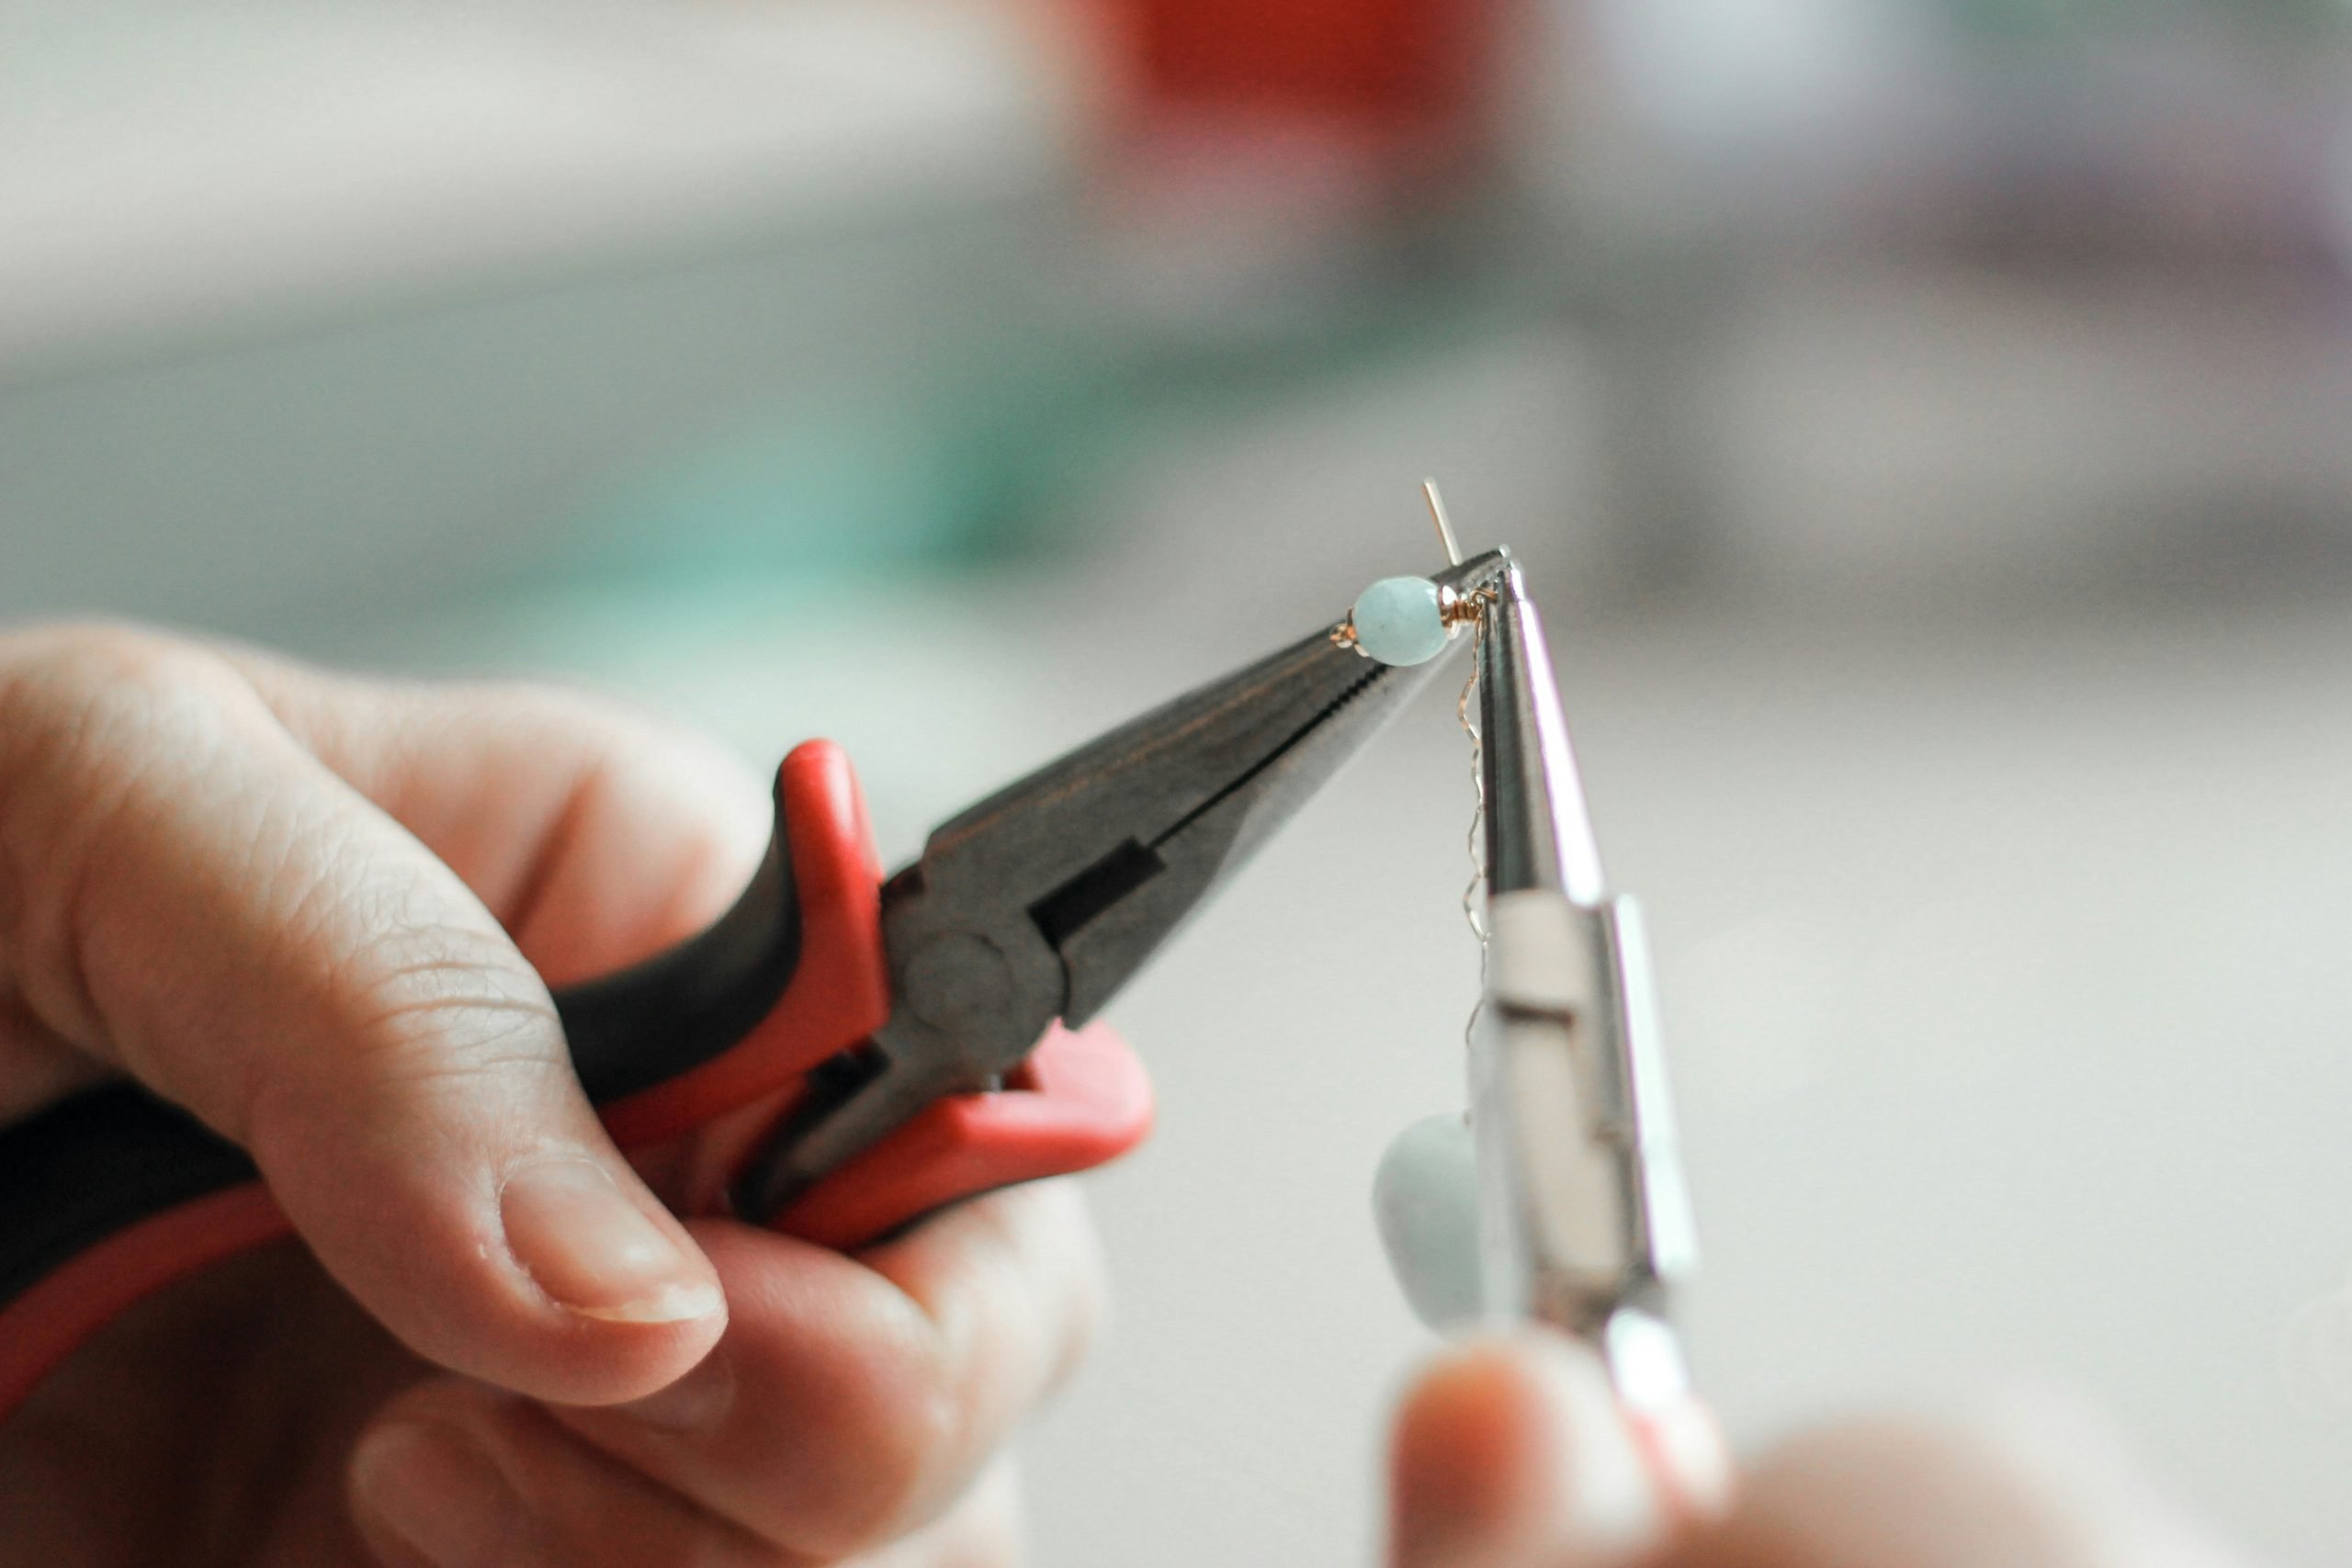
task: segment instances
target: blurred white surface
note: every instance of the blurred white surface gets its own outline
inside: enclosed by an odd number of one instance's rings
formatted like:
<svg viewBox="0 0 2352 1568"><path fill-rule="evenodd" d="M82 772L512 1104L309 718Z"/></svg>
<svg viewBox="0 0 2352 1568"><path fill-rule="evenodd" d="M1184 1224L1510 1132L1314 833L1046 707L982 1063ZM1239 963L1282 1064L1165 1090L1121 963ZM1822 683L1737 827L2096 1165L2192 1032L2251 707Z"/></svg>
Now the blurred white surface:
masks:
<svg viewBox="0 0 2352 1568"><path fill-rule="evenodd" d="M84 355L122 344L277 323L522 271L566 273L649 250L666 253L827 210L860 211L1045 174L1065 130L1038 41L999 8L932 0L797 0L787 5L583 0L498 0L493 4L218 0L193 6L32 1L0 11L0 367Z"/></svg>

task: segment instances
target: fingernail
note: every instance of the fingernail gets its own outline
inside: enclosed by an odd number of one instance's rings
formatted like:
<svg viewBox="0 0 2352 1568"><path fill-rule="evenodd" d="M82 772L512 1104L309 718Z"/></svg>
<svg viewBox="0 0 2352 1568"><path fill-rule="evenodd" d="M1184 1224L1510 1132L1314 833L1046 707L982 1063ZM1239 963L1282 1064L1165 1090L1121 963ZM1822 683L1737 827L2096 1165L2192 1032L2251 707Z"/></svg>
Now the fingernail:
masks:
<svg viewBox="0 0 2352 1568"><path fill-rule="evenodd" d="M438 1568L482 1568L507 1562L526 1523L523 1506L484 1449L462 1429L436 1424L402 1423L382 1427L363 1437L351 1460L352 1488L357 1507L377 1525Z"/></svg>
<svg viewBox="0 0 2352 1568"><path fill-rule="evenodd" d="M707 1268L664 1228L628 1200L602 1165L582 1157L559 1157L526 1165L511 1175L502 1194L502 1213L510 1249L532 1278L555 1301L584 1316L608 1321L655 1324L692 1321L718 1309L721 1294Z"/></svg>
<svg viewBox="0 0 2352 1568"><path fill-rule="evenodd" d="M653 1393L616 1407L617 1412L651 1429L680 1435L711 1431L719 1426L733 1403L738 1382L723 1347L715 1349L676 1381Z"/></svg>

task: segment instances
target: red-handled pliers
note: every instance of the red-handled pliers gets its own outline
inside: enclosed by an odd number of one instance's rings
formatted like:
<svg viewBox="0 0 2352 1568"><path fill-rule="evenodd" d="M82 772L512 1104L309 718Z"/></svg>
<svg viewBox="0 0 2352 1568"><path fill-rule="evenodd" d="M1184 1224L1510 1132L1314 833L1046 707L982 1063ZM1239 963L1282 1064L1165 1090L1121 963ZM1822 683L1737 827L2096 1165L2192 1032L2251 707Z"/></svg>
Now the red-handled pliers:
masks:
<svg viewBox="0 0 2352 1568"><path fill-rule="evenodd" d="M1325 630L1123 726L955 817L933 831L916 862L883 881L855 779L841 750L821 739L797 747L778 770L775 832L763 863L733 908L707 931L634 969L560 992L556 998L580 1081L623 1148L649 1146L696 1130L720 1141L732 1177L680 1202L690 1213L726 1213L842 1248L876 1240L966 1196L1102 1164L1139 1142L1152 1119L1148 1080L1124 1042L1091 1019L1189 915L1424 682L1437 662L1403 670L1358 657ZM195 1269L288 1234L289 1226L243 1151L161 1099L123 1082L79 1094L0 1134L0 1419L80 1340L130 1304ZM1487 555L1450 570L1439 581L1466 594L1490 581L1501 560Z"/></svg>

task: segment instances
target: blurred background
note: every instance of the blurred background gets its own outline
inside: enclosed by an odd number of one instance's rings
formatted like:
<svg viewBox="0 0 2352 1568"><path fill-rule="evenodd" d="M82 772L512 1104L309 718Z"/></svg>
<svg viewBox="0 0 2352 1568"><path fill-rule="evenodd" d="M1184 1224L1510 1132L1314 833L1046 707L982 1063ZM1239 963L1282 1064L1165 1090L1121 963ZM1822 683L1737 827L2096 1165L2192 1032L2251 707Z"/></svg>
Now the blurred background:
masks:
<svg viewBox="0 0 2352 1568"><path fill-rule="evenodd" d="M611 688L719 730L761 767L811 732L849 745L894 858L942 813L1138 707L1336 616L1368 578L1436 564L1416 486L1439 475L1466 543L1518 548L1545 602L1606 853L1651 908L1708 1267L1687 1314L1698 1371L1744 1442L1830 1412L2018 1376L2063 1381L2104 1404L2176 1488L2290 1564L2340 1559L2352 1527L2352 7L2329 0L209 0L0 4L0 616L98 612L158 619L377 668L534 672ZM1477 961L1459 912L1471 786L1448 693L1407 716L1113 1012L1156 1069L1164 1120L1148 1152L1093 1181L1123 1309L1108 1345L1029 1443L1037 1560L1048 1568L1374 1561L1377 1425L1422 1337L1386 1281L1366 1210L1371 1168L1397 1125L1456 1103Z"/></svg>

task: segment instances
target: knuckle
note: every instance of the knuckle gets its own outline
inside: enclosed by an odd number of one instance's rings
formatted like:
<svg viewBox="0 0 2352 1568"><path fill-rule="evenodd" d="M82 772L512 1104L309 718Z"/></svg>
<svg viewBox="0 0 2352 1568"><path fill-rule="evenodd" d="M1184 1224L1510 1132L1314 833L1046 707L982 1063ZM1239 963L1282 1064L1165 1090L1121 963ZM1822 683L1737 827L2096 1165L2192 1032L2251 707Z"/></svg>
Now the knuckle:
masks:
<svg viewBox="0 0 2352 1568"><path fill-rule="evenodd" d="M232 704L250 695L223 660L197 645L127 626L90 626L44 629L18 645L18 656L0 667L0 775L11 814L36 801L68 815L103 809L141 770L167 749L179 753L219 731Z"/></svg>
<svg viewBox="0 0 2352 1568"><path fill-rule="evenodd" d="M552 1019L553 1008L543 984L523 963L508 940L487 922L478 926L460 920L388 911L359 912L358 919L373 935L354 946L341 964L337 978L353 1013L377 1008L387 1017L429 1010L437 1007L522 1010Z"/></svg>
<svg viewBox="0 0 2352 1568"><path fill-rule="evenodd" d="M617 761L640 752L650 741L669 739L666 725L616 697L588 690L544 682L488 682L468 687L467 695L529 744L555 749L571 756L581 767Z"/></svg>
<svg viewBox="0 0 2352 1568"><path fill-rule="evenodd" d="M439 1103L479 1106L488 1100L487 1085L506 1086L505 1099L531 1101L569 1086L569 1068L555 1010L544 986L501 937L455 922L392 924L349 946L326 976L326 1014L332 1021L333 1050L255 1055L232 1100L241 1109L229 1131L266 1159L288 1140L311 1136L321 1099L343 1099L352 1083L362 1084L397 1117Z"/></svg>
<svg viewBox="0 0 2352 1568"><path fill-rule="evenodd" d="M1059 1334L1045 1392L1057 1393L1074 1375L1100 1337L1112 1314L1112 1289L1108 1264L1090 1207L1077 1180L1067 1179L1038 1184L1034 1200L1038 1207L1037 1223L1047 1231L1054 1256L1062 1262L1053 1283L1060 1303Z"/></svg>
<svg viewBox="0 0 2352 1568"><path fill-rule="evenodd" d="M551 1066L560 1055L560 1028L547 988L499 936L453 926L397 930L368 944L346 964L341 1010L347 1038L386 1076L420 1079L451 1077L467 1078Z"/></svg>
<svg viewBox="0 0 2352 1568"><path fill-rule="evenodd" d="M751 807L764 821L767 797L761 780L734 752L695 729L606 694L548 684L516 682L469 686L459 694L469 708L491 720L508 748L531 755L545 773L567 775L575 802L609 804L639 796L683 800L704 811Z"/></svg>
<svg viewBox="0 0 2352 1568"><path fill-rule="evenodd" d="M11 699L53 714L78 708L176 703L191 695L218 694L239 685L230 664L201 644L131 626L107 623L74 623L40 627L17 635L6 690Z"/></svg>
<svg viewBox="0 0 2352 1568"><path fill-rule="evenodd" d="M861 1557L923 1525L950 1500L944 1494L958 1480L968 1422L933 1337L912 1330L888 1348L872 1344L858 1358L861 1386L856 1397L841 1401L826 1413L824 1438L806 1450L820 1472L805 1495L823 1502L777 1524L779 1537L799 1551L828 1561Z"/></svg>
<svg viewBox="0 0 2352 1568"><path fill-rule="evenodd" d="M1030 1401L1050 1398L1069 1382L1090 1352L1110 1314L1109 1270L1083 1195L1074 1179L1039 1181L995 1193L970 1206L975 1245L967 1257L963 1289L968 1292L991 1292L996 1298L989 1320L998 1338L1012 1337L1034 1348L1023 1393ZM987 1376L998 1358L978 1355L974 1375Z"/></svg>
<svg viewBox="0 0 2352 1568"><path fill-rule="evenodd" d="M734 776L746 773L741 759L701 730L616 695L552 683L516 682L474 688L481 699L533 744L567 754L580 771L621 774L647 771L686 777L698 773Z"/></svg>
<svg viewBox="0 0 2352 1568"><path fill-rule="evenodd" d="M866 1550L938 1517L991 1457L991 1445L1069 1376L1091 1345L1107 1309L1107 1278L1084 1201L1073 1183L1056 1181L1001 1191L964 1206L947 1222L956 1228L946 1268L920 1289L921 1351L889 1359L899 1376L888 1398L873 1401L864 1425L841 1450L857 1455L847 1483L836 1491L842 1533L822 1544L835 1551ZM978 1529L984 1518L1011 1510L958 1506L952 1518L936 1528L934 1551L909 1562L984 1564L1014 1560L1015 1530Z"/></svg>
<svg viewBox="0 0 2352 1568"><path fill-rule="evenodd" d="M962 1446L966 1423L960 1403L943 1380L934 1379L897 1404L890 1420L873 1423L859 1443L867 1461L858 1484L844 1499L842 1548L856 1551L893 1538L921 1520L935 1506L943 1472L951 1469L950 1457Z"/></svg>
<svg viewBox="0 0 2352 1568"><path fill-rule="evenodd" d="M96 1027L96 1011L80 962L84 911L107 846L128 814L160 805L151 784L155 773L216 748L242 689L225 661L198 645L131 626L93 623L42 626L13 635L0 649L0 947L15 954L26 990L71 1034L82 1038Z"/></svg>

